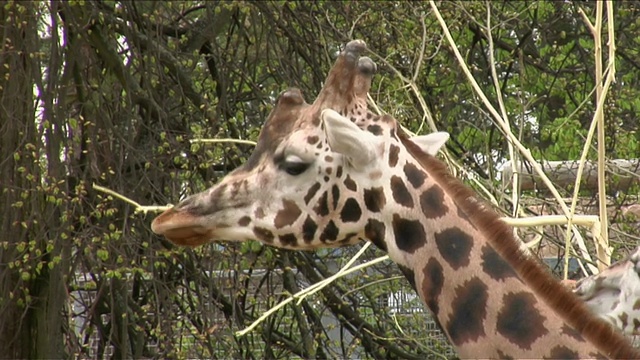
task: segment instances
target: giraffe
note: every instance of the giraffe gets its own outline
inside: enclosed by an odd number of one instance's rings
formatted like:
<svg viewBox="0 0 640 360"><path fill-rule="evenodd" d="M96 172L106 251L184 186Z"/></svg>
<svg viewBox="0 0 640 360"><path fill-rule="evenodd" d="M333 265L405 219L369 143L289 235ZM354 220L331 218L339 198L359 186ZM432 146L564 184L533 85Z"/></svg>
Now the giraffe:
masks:
<svg viewBox="0 0 640 360"><path fill-rule="evenodd" d="M535 260L523 253L508 227L460 181L448 173L446 166L431 154L441 143L410 138L391 115L379 116L368 111L366 98L376 66L370 58L361 56L367 47L363 41L355 40L348 43L338 57L315 101L308 105L298 89L285 90L278 98L260 133L256 147L246 163L229 174L210 189L188 197L153 220L151 230L179 245L194 246L217 240L243 241L255 239L271 246L303 250L350 245L366 239L387 252L434 315L461 358L640 358L640 353L607 323L594 315Z"/></svg>
<svg viewBox="0 0 640 360"><path fill-rule="evenodd" d="M625 334L635 336L640 334L640 247L637 247L628 257L614 264L600 273L580 280L575 284L574 293L586 303L587 307L596 314L609 322Z"/></svg>

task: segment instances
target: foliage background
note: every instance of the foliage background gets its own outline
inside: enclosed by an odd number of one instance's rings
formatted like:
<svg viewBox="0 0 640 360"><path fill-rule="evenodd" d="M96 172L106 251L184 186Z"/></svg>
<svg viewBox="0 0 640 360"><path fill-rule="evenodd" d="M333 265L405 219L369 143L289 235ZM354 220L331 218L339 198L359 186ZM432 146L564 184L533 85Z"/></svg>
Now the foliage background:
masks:
<svg viewBox="0 0 640 360"><path fill-rule="evenodd" d="M194 250L177 248L151 233L149 225L154 215L135 213L132 206L91 188L98 183L143 204L168 204L209 186L248 158L252 146L233 144L191 144L193 138L234 138L255 140L277 94L291 86L299 87L310 101L317 93L341 45L354 38L365 39L379 68L371 94L375 102L413 131L424 133L432 130L423 120L421 101L425 102L438 128L453 134L447 148L450 157L498 199L505 213L513 212L497 171L508 155L505 140L467 83L427 2L229 2L225 1L141 2L101 1L37 2L5 1L0 4L0 29L4 35L0 57L0 336L3 358L183 358L206 357L263 358L329 358L353 356L371 358L423 358L445 352L446 343L428 343L424 313L409 309L400 315L387 310L388 296L407 287L393 264L383 264L361 275L341 280L298 306L289 306L244 338L231 336L288 294L329 275L348 258L354 249L300 253L267 248L257 243L213 244ZM476 2L457 1L437 4L483 91L495 102L486 25L487 10L491 17L495 64L511 125L538 160L577 159L595 108L593 40L577 9L593 18L595 2ZM640 71L640 4L636 1L614 2L617 78L606 104L606 149L608 158L636 158L639 151ZM620 234L613 244L618 258L637 242L636 220L620 216L620 208L637 202L637 187L610 193L611 223ZM542 190L522 193L531 214L556 211ZM418 93L409 91L401 76L414 80ZM586 191L583 202L593 205L595 197ZM327 326L327 315L340 320ZM381 255L373 250L366 257Z"/></svg>

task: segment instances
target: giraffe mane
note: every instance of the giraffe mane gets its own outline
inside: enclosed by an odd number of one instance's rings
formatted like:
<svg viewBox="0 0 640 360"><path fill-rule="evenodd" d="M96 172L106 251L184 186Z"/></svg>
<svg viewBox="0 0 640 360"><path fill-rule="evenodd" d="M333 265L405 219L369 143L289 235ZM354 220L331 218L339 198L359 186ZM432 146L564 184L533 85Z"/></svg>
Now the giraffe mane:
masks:
<svg viewBox="0 0 640 360"><path fill-rule="evenodd" d="M457 178L450 174L445 164L433 156L423 152L421 148L409 140L409 136L398 127L398 135L402 143L410 153L428 173L452 198L455 203L468 215L470 220L487 238L489 242L503 258L518 274L523 281L562 318L583 336L612 358L640 358L640 353L630 343L609 324L589 311L586 305L556 279L536 260L521 250L519 242L515 239L510 228L499 217L496 212L483 201L477 198L474 192Z"/></svg>

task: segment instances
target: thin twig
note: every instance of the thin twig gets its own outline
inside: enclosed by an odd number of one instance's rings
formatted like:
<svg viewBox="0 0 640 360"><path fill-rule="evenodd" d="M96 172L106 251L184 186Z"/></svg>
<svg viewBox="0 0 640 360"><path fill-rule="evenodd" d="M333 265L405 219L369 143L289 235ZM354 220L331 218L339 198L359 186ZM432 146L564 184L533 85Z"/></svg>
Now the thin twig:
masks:
<svg viewBox="0 0 640 360"><path fill-rule="evenodd" d="M420 15L420 20L423 32L422 36L421 45L420 51L418 59L416 63L414 74L411 80L414 84L416 82L418 77L420 73L420 69L422 65L426 45L427 29L425 22L425 15L424 13Z"/></svg>
<svg viewBox="0 0 640 360"><path fill-rule="evenodd" d="M243 336L254 329L257 325L286 305L296 299L302 299L307 296L316 292L338 278L363 269L378 263L389 259L388 255L387 255L369 261L351 268L344 267L336 274L330 277L296 293L285 299L267 311L247 327L242 330L236 332L235 335L239 337ZM371 244L368 241L367 244Z"/></svg>
<svg viewBox="0 0 640 360"><path fill-rule="evenodd" d="M573 210L576 206L583 163L585 161L594 133L597 128L598 176L598 187L600 226L599 231L594 234L598 269L602 270L610 265L611 255L608 237L608 215L606 205L606 181L605 176L606 160L604 114L604 104L611 83L615 81L615 46L614 25L612 3L607 2L609 56L605 80L603 85L602 52L602 18L603 12L602 3L598 2L596 6L596 15L595 26L591 23L584 11L580 7L578 10L594 39L595 77L595 88L597 104L582 154L574 189L574 194L571 206ZM565 254L565 265L568 264L567 254ZM567 271L565 266L565 275Z"/></svg>
<svg viewBox="0 0 640 360"><path fill-rule="evenodd" d="M144 206L131 199L112 190L95 184L91 184L93 189L103 192L122 200L134 206L134 213L138 213L140 212L144 214L148 212L158 212L165 211L173 206Z"/></svg>
<svg viewBox="0 0 640 360"><path fill-rule="evenodd" d="M227 138L223 138L225 139L193 139L189 141L192 143L235 143L251 145L256 146L257 143L255 141L239 139Z"/></svg>
<svg viewBox="0 0 640 360"><path fill-rule="evenodd" d="M494 47L493 38L491 30L491 6L487 3L487 15L485 31L487 32L486 35L489 45L490 67L497 99L502 116L506 126L510 128L510 124L499 82L496 67L496 61L494 51ZM513 207L512 216L517 217L520 208L519 189L519 173L514 171L512 174L511 184L512 182L512 201ZM513 163L517 163L517 154L511 142L507 142L509 157ZM513 231L516 238L518 238L518 232L516 227Z"/></svg>

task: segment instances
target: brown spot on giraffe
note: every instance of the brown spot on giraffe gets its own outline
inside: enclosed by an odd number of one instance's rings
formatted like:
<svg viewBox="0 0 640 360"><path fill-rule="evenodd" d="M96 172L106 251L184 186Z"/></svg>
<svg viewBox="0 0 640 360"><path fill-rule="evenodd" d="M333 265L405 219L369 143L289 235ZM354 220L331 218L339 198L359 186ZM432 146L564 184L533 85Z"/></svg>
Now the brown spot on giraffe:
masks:
<svg viewBox="0 0 640 360"><path fill-rule="evenodd" d="M367 128L368 131L377 136L383 135L383 129L379 125L373 124L374 125L369 125Z"/></svg>
<svg viewBox="0 0 640 360"><path fill-rule="evenodd" d="M536 305L537 301L533 295L529 293L508 293L503 299L503 305L498 314L497 331L511 342L524 349L531 349L532 344L540 338L548 334L548 330L544 326L545 317L541 315Z"/></svg>
<svg viewBox="0 0 640 360"><path fill-rule="evenodd" d="M425 245L426 241L426 234L423 226L419 220L410 220L402 218L399 214L393 214L393 231L397 247L402 251L412 254L418 249Z"/></svg>
<svg viewBox="0 0 640 360"><path fill-rule="evenodd" d="M318 182L316 182L310 187L305 196L304 199L305 204L308 205L311 200L315 195L320 188L321 186L322 185Z"/></svg>
<svg viewBox="0 0 640 360"><path fill-rule="evenodd" d="M414 204L412 195L411 194L405 185L403 179L400 177L395 175L391 177L390 184L392 195L395 202L405 207L409 208L413 208Z"/></svg>
<svg viewBox="0 0 640 360"><path fill-rule="evenodd" d="M425 172L417 167L414 163L407 162L403 168L404 173L408 180L410 182L414 189L418 189L423 185L425 180L427 176Z"/></svg>
<svg viewBox="0 0 640 360"><path fill-rule="evenodd" d="M383 187L373 187L368 189L364 189L364 202L367 209L372 212L380 212L384 207L386 203L386 200Z"/></svg>
<svg viewBox="0 0 640 360"><path fill-rule="evenodd" d="M333 220L331 220L325 227L323 231L320 236L320 240L323 242L331 242L337 240L337 237L339 233L339 229L338 228L335 224Z"/></svg>
<svg viewBox="0 0 640 360"><path fill-rule="evenodd" d="M430 258L423 269L423 281L421 290L427 306L432 311L434 315L439 316L439 295L441 294L444 282L443 266L434 258Z"/></svg>
<svg viewBox="0 0 640 360"><path fill-rule="evenodd" d="M270 230L259 227L253 227L253 232L258 240L262 241L266 243L273 243L274 237L274 235Z"/></svg>
<svg viewBox="0 0 640 360"><path fill-rule="evenodd" d="M315 208L314 206L314 210L318 216L325 216L329 214L328 192L325 191L320 197L317 202Z"/></svg>
<svg viewBox="0 0 640 360"><path fill-rule="evenodd" d="M398 162L400 149L397 145L391 143L389 153L389 158L388 163L390 168L391 167L392 168L396 166Z"/></svg>
<svg viewBox="0 0 640 360"><path fill-rule="evenodd" d="M238 225L241 226L245 227L249 225L251 221L251 218L248 216L244 216L238 221Z"/></svg>
<svg viewBox="0 0 640 360"><path fill-rule="evenodd" d="M485 335L484 323L487 315L488 286L480 278L474 277L455 288L455 297L451 305L453 311L449 316L449 322L444 326L453 344L460 346L468 342L474 342Z"/></svg>
<svg viewBox="0 0 640 360"><path fill-rule="evenodd" d="M580 357L578 353L562 345L558 345L551 349L550 353L548 357L546 356L543 358L548 359L580 359Z"/></svg>
<svg viewBox="0 0 640 360"><path fill-rule="evenodd" d="M482 268L485 273L495 280L499 281L503 281L510 278L517 278L517 275L513 268L507 263L506 263L504 259L498 255L496 251L488 245L484 245L481 250Z"/></svg>
<svg viewBox="0 0 640 360"><path fill-rule="evenodd" d="M360 219L362 215L362 211L360 206L357 200L353 198L348 198L345 202L341 211L340 216L341 220L346 223L351 222L356 222Z"/></svg>
<svg viewBox="0 0 640 360"><path fill-rule="evenodd" d="M628 314L624 312L620 314L618 314L618 319L620 320L622 327L622 328L626 328L628 324Z"/></svg>
<svg viewBox="0 0 640 360"><path fill-rule="evenodd" d="M340 200L340 189L337 185L333 185L331 190L332 198L332 210L333 210L337 209L339 200Z"/></svg>
<svg viewBox="0 0 640 360"><path fill-rule="evenodd" d="M279 239L282 245L292 247L297 245L297 239L296 235L292 233L288 233L288 234L279 235Z"/></svg>
<svg viewBox="0 0 640 360"><path fill-rule="evenodd" d="M347 189L355 192L356 190L357 192L357 186L355 182L348 174L345 180L344 179L344 184Z"/></svg>
<svg viewBox="0 0 640 360"><path fill-rule="evenodd" d="M315 135L312 135L307 137L307 142L311 145L317 144L320 139L319 136Z"/></svg>
<svg viewBox="0 0 640 360"><path fill-rule="evenodd" d="M303 240L307 243L310 243L315 237L318 226L316 222L312 220L310 216L307 216L303 224L302 229Z"/></svg>
<svg viewBox="0 0 640 360"><path fill-rule="evenodd" d="M438 186L433 186L421 193L419 198L420 204L422 211L426 218L433 219L438 218L443 216L447 213L448 209L444 202L444 193L442 189Z"/></svg>
<svg viewBox="0 0 640 360"><path fill-rule="evenodd" d="M283 200L283 207L276 215L274 221L274 226L278 229L291 225L299 218L302 212L295 202L288 200Z"/></svg>
<svg viewBox="0 0 640 360"><path fill-rule="evenodd" d="M386 226L382 222L375 219L370 218L365 226L365 236L375 245L383 251L387 251L387 245L385 240L385 236Z"/></svg>
<svg viewBox="0 0 640 360"><path fill-rule="evenodd" d="M435 241L439 252L445 261L455 270L468 266L470 262L470 255L473 244L473 240L469 234L456 227L452 228L448 228L434 234Z"/></svg>

